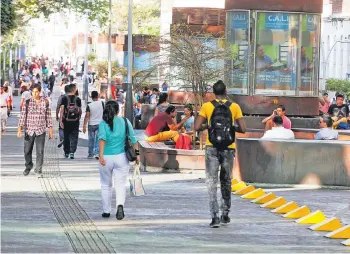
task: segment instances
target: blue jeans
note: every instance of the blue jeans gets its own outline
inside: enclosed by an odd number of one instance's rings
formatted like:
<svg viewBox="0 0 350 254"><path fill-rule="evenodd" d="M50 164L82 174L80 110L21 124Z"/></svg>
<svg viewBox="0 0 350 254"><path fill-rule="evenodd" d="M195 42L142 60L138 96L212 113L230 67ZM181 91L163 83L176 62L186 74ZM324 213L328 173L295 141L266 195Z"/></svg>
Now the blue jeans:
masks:
<svg viewBox="0 0 350 254"><path fill-rule="evenodd" d="M94 156L94 155L99 153L98 140L98 129L99 125L88 125L88 155L90 156Z"/></svg>

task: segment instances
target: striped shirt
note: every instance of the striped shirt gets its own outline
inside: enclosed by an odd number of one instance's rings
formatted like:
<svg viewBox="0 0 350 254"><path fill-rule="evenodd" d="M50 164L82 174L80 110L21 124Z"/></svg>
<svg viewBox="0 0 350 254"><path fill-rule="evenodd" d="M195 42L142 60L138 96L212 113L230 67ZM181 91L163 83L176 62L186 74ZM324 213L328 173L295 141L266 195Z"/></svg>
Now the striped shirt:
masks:
<svg viewBox="0 0 350 254"><path fill-rule="evenodd" d="M28 114L26 118L26 104L22 107L19 121L19 127L25 128L25 132L30 136L37 135L37 136L42 134L47 130L45 129L53 127L52 119L51 114L51 110L49 106L49 102L45 99L41 97L39 103L35 103L33 98L30 99L28 107Z"/></svg>

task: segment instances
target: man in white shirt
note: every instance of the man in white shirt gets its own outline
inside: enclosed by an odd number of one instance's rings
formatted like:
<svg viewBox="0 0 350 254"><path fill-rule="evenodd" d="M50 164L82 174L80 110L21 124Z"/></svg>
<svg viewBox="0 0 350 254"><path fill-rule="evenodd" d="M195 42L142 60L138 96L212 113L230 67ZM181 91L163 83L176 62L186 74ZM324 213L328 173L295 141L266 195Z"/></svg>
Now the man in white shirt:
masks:
<svg viewBox="0 0 350 254"><path fill-rule="evenodd" d="M1 83L0 90L0 119L1 123L0 127L1 133L5 132L6 127L7 125L8 113L10 110L10 101L8 93L5 93L4 91L4 87Z"/></svg>
<svg viewBox="0 0 350 254"><path fill-rule="evenodd" d="M273 126L271 130L266 131L262 139L295 139L294 132L289 129L284 128L283 125L283 120L281 116L275 116L273 119Z"/></svg>
<svg viewBox="0 0 350 254"><path fill-rule="evenodd" d="M98 132L99 124L102 120L102 119L104 107L104 102L99 100L98 92L96 91L92 91L91 94L92 102L88 104L84 121L83 129L83 133L86 133L86 126L88 123L88 159L93 159L94 157L99 160L98 136Z"/></svg>

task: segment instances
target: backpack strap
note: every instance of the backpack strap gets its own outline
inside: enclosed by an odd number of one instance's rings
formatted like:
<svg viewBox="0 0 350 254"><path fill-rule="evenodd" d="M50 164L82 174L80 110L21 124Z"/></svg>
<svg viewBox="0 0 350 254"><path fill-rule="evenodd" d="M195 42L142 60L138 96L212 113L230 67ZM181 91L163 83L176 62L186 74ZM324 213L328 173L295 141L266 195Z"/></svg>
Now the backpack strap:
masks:
<svg viewBox="0 0 350 254"><path fill-rule="evenodd" d="M220 105L216 100L212 100L211 103L213 104L214 108Z"/></svg>
<svg viewBox="0 0 350 254"><path fill-rule="evenodd" d="M105 106L103 101L101 101L103 109L104 111Z"/></svg>
<svg viewBox="0 0 350 254"><path fill-rule="evenodd" d="M232 102L228 101L227 101L223 104L226 105L229 109L232 104Z"/></svg>
<svg viewBox="0 0 350 254"><path fill-rule="evenodd" d="M30 100L31 99L27 99L25 104L26 104L25 120L24 127L24 132L26 132L27 127L27 123L28 111Z"/></svg>

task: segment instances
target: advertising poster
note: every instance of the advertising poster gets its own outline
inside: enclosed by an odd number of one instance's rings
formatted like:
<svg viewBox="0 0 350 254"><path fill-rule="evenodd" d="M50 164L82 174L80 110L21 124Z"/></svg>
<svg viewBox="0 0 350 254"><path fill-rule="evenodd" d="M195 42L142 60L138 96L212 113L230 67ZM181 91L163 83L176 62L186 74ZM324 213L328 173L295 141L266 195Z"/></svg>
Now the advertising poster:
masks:
<svg viewBox="0 0 350 254"><path fill-rule="evenodd" d="M297 48L299 37L299 14L295 14L272 12L262 13L258 13L257 36L256 54L255 61L255 94L284 95L296 95L298 52Z"/></svg>
<svg viewBox="0 0 350 254"><path fill-rule="evenodd" d="M248 94L248 81L249 57L249 37L249 11L228 11L227 14L227 18L226 37L229 44L232 50L233 55L232 60L229 64L230 68L228 89L228 93L233 94Z"/></svg>
<svg viewBox="0 0 350 254"><path fill-rule="evenodd" d="M319 16L315 15L302 15L302 41L300 67L301 82L299 94L305 96L313 95L314 88L317 84L317 75L315 67L316 47L317 49L316 39L316 35L318 30L318 26Z"/></svg>

